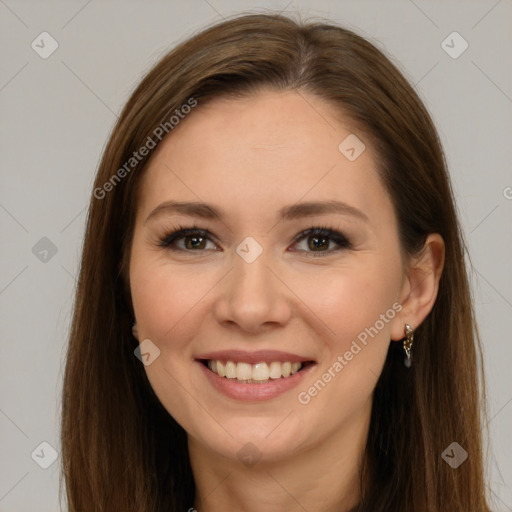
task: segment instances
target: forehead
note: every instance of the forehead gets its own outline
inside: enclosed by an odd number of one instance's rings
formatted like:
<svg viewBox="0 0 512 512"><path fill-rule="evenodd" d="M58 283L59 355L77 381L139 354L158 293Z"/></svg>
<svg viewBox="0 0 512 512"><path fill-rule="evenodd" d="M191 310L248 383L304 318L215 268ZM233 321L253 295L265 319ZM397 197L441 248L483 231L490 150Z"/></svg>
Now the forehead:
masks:
<svg viewBox="0 0 512 512"><path fill-rule="evenodd" d="M169 199L201 201L221 205L224 210L232 210L238 215L263 215L269 211L302 200L340 200L353 204L368 214L383 215L383 209L391 209L390 200L381 183L377 170L376 157L367 142L361 155L351 161L339 146L345 139L359 152L365 142L364 134L355 131L339 112L334 111L332 105L317 97L305 93L269 91L241 98L217 98L202 106L200 102L195 110L162 141L153 154L142 178L139 210L146 211Z"/></svg>

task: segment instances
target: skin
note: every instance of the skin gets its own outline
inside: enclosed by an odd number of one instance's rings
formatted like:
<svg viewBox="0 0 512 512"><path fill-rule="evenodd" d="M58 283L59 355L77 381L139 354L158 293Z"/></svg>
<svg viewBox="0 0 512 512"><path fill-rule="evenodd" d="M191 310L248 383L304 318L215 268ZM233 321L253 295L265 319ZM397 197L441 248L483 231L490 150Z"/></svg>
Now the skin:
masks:
<svg viewBox="0 0 512 512"><path fill-rule="evenodd" d="M156 149L142 179L130 260L130 282L136 320L135 335L140 341L149 339L160 349L160 356L145 368L152 387L166 409L186 430L197 491L194 507L200 512L228 510L253 511L348 511L359 499L357 479L369 425L373 389L381 373L390 341L403 339L405 322L416 328L430 312L435 300L444 259L444 244L439 234L430 235L421 254L404 261L401 256L396 219L390 197L382 185L376 167L377 159L370 146L352 163L337 149L343 138L356 131L323 100L307 93L266 91L240 99L216 99L195 109ZM193 358L201 352L226 349L276 349L306 356L318 363L300 386L263 402L242 402L225 396L212 387ZM308 390L366 328L374 325L395 303L402 307L326 386L306 404L299 403L297 393ZM351 215L332 213L289 220L277 218L279 208L305 201L344 201L364 213L367 222ZM226 211L223 221L166 212L145 220L159 204L171 200L204 202ZM178 240L181 252L157 244L179 225L191 228L193 223L216 236L196 250ZM331 252L317 250L307 238L294 242L297 233L314 226L329 226L348 238L352 247L340 249L334 240L326 245ZM249 235L264 249L253 263L246 263L234 250ZM238 459L237 452L250 441L262 458L250 467Z"/></svg>

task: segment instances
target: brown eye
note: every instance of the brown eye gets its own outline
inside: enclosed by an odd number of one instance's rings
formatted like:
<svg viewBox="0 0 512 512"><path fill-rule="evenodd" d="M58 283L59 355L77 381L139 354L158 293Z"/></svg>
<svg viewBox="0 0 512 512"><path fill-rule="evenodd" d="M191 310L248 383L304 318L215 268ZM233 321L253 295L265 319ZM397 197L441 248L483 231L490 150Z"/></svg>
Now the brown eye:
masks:
<svg viewBox="0 0 512 512"><path fill-rule="evenodd" d="M190 236L186 236L182 237L185 242L184 243L185 247L192 250L197 249L204 249L206 244L206 238L200 237L193 235L188 235Z"/></svg>
<svg viewBox="0 0 512 512"><path fill-rule="evenodd" d="M299 245L305 243L299 250L309 256L319 256L331 254L338 251L351 248L350 242L340 233L330 228L322 227L315 227L304 231L296 237L295 245Z"/></svg>
<svg viewBox="0 0 512 512"><path fill-rule="evenodd" d="M311 236L307 238L308 242L308 247L312 250L320 249L321 250L328 250L329 243L329 239L326 237L313 236L312 238Z"/></svg>
<svg viewBox="0 0 512 512"><path fill-rule="evenodd" d="M207 250L216 250L216 245L212 242L210 232L196 228L180 228L167 235L160 241L158 245L171 250L187 252L199 252ZM214 247L208 247L209 242Z"/></svg>

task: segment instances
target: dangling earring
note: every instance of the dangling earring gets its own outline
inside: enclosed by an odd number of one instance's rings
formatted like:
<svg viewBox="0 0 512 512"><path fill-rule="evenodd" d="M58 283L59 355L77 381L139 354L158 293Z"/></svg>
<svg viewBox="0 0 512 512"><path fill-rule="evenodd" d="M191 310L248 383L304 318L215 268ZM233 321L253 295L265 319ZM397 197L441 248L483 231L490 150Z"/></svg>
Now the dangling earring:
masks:
<svg viewBox="0 0 512 512"><path fill-rule="evenodd" d="M414 335L414 331L410 325L406 323L404 328L405 336L403 343L403 348L406 355L406 359L404 359L404 363L406 367L411 367L411 351L413 343Z"/></svg>
<svg viewBox="0 0 512 512"><path fill-rule="evenodd" d="M134 338L138 339L138 331L135 321L132 326L132 333L134 337Z"/></svg>

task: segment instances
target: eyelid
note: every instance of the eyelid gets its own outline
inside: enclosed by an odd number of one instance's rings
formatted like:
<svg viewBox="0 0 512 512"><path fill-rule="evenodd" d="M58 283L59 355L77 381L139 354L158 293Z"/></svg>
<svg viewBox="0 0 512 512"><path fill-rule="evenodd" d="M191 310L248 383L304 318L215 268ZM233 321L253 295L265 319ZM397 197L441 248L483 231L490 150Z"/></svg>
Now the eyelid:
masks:
<svg viewBox="0 0 512 512"><path fill-rule="evenodd" d="M352 249L352 244L346 236L337 229L326 226L314 226L299 233L294 239L293 246L302 240L315 235L320 236L324 236L338 245L338 248L322 251L311 251L293 250L293 252L298 252L303 253L307 257L317 257L328 256L339 252L343 250Z"/></svg>
<svg viewBox="0 0 512 512"><path fill-rule="evenodd" d="M330 237L333 240L337 240L345 245L349 245L348 239L342 233L335 229L325 226L314 226L300 232L294 239L294 243L308 236L315 235L322 235Z"/></svg>
<svg viewBox="0 0 512 512"><path fill-rule="evenodd" d="M172 243L185 237L196 234L213 242L218 244L218 240L209 230L201 228L195 225L190 227L186 227L179 225L172 228L168 234L161 238L158 244L161 247L165 248L169 248ZM192 251L182 251L185 252L194 252Z"/></svg>

